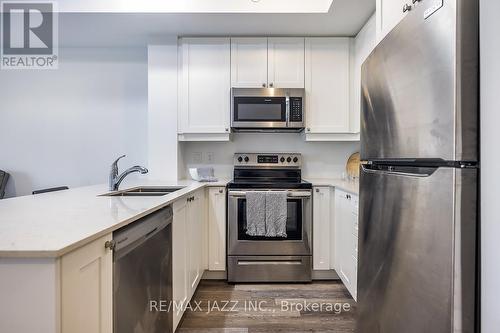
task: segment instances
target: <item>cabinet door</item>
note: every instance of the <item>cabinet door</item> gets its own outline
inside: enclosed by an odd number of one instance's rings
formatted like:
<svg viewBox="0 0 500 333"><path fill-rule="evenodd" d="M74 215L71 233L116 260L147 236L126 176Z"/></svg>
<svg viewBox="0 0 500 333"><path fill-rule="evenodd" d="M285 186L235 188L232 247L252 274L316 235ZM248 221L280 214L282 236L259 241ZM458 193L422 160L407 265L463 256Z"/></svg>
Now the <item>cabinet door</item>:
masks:
<svg viewBox="0 0 500 333"><path fill-rule="evenodd" d="M172 247L172 280L173 298L175 306L173 313L173 319L174 331L183 315L183 307L179 305L187 303L188 294L187 281L187 261L188 261L186 249L187 249L187 230L186 225L188 218L186 199L181 199L173 203Z"/></svg>
<svg viewBox="0 0 500 333"><path fill-rule="evenodd" d="M338 227L337 248L336 255L337 253L337 272L346 287L350 290L351 280L350 266L352 255L351 245L352 243L352 235L349 228L349 225L351 221L351 213L349 208L348 195L342 191L336 190L335 204L336 220L336 226Z"/></svg>
<svg viewBox="0 0 500 333"><path fill-rule="evenodd" d="M268 85L272 88L304 88L304 38L283 38L268 38Z"/></svg>
<svg viewBox="0 0 500 333"><path fill-rule="evenodd" d="M205 214L203 210L204 204L204 191L199 191L190 197L188 204L187 237L186 250L188 254L188 300L192 297L197 287L203 273L202 251L203 237L202 238L203 221Z"/></svg>
<svg viewBox="0 0 500 333"><path fill-rule="evenodd" d="M318 270L330 270L330 246L333 246L333 242L330 238L330 187L315 187L313 194L313 269Z"/></svg>
<svg viewBox="0 0 500 333"><path fill-rule="evenodd" d="M86 333L90 332L103 333L113 333L113 313L112 305L113 301L112 278L112 251L104 247L105 243L112 240L112 235L110 234L61 257L61 324L63 333Z"/></svg>
<svg viewBox="0 0 500 333"><path fill-rule="evenodd" d="M214 187L209 189L208 213L209 221L209 270L214 271L224 271L226 268L226 190L222 187Z"/></svg>
<svg viewBox="0 0 500 333"><path fill-rule="evenodd" d="M187 38L180 41L181 62L180 67L179 94L179 133L204 134L214 134L229 133L230 99L230 38Z"/></svg>
<svg viewBox="0 0 500 333"><path fill-rule="evenodd" d="M188 285L188 299L190 299L194 293L198 283L200 275L201 249L201 233L198 215L197 208L199 200L196 196L192 196L192 201L188 202L188 208L186 228L187 228L187 242L186 251L188 255L187 267Z"/></svg>
<svg viewBox="0 0 500 333"><path fill-rule="evenodd" d="M231 38L231 83L232 87L251 88L267 87L267 38Z"/></svg>
<svg viewBox="0 0 500 333"><path fill-rule="evenodd" d="M307 38L306 43L305 62L306 66L305 75L306 101L306 122L307 124L306 133L316 133L320 134L339 133L349 133L350 106L349 102L350 92L349 88L350 78L350 42L349 38L319 38Z"/></svg>
<svg viewBox="0 0 500 333"><path fill-rule="evenodd" d="M409 0L377 0L376 3L377 27L377 41L381 41L409 12L409 11L404 12L403 9L406 4L411 5L413 1Z"/></svg>

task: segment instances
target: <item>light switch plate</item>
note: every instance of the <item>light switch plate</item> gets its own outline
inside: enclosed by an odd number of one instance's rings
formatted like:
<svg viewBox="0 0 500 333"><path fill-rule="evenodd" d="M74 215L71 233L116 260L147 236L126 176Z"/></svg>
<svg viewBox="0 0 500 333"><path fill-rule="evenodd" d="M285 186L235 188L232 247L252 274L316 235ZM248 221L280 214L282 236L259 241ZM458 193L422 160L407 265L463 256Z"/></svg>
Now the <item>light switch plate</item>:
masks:
<svg viewBox="0 0 500 333"><path fill-rule="evenodd" d="M207 163L214 163L215 159L215 153L213 152L207 152L206 155L206 159Z"/></svg>
<svg viewBox="0 0 500 333"><path fill-rule="evenodd" d="M201 164L202 162L202 153L200 152L194 152L192 155L192 159L193 163L197 164Z"/></svg>

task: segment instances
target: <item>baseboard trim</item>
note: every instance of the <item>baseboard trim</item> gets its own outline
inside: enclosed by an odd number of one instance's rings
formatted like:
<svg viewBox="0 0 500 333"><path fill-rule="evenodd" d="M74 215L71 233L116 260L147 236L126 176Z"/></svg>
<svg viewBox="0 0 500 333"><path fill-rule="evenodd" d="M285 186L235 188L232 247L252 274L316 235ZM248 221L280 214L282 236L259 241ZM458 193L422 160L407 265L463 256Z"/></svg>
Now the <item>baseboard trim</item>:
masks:
<svg viewBox="0 0 500 333"><path fill-rule="evenodd" d="M312 275L312 279L315 280L339 280L340 278L336 272L335 270L313 270Z"/></svg>
<svg viewBox="0 0 500 333"><path fill-rule="evenodd" d="M335 270L313 270L312 273L312 280L339 280L340 278L336 272ZM204 271L204 272L201 279L206 280L227 280L227 272L225 271Z"/></svg>
<svg viewBox="0 0 500 333"><path fill-rule="evenodd" d="M225 271L204 271L204 272L201 279L208 280L227 280L227 272Z"/></svg>

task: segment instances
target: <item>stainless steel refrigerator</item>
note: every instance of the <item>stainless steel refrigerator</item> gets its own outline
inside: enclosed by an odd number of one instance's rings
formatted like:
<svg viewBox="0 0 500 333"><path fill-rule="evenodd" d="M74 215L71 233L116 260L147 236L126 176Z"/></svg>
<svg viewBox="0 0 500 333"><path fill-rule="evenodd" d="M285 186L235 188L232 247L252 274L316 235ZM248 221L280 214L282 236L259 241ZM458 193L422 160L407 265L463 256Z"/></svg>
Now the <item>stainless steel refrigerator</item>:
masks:
<svg viewBox="0 0 500 333"><path fill-rule="evenodd" d="M360 206L358 281L358 313L357 332L362 333L422 333L475 332L476 294L478 206L478 119L478 0L423 0L412 2L417 4L394 30L381 42L362 65L362 88Z"/></svg>

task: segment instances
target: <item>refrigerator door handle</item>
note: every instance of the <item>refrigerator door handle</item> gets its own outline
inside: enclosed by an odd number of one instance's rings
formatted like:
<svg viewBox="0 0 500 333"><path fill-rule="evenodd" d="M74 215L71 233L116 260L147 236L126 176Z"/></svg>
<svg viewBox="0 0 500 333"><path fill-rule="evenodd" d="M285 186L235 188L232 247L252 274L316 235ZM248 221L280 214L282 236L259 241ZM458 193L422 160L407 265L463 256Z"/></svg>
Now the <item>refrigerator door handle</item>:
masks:
<svg viewBox="0 0 500 333"><path fill-rule="evenodd" d="M378 166L371 164L361 164L362 170L367 173L376 174L386 174L403 176L410 177L418 177L423 178L431 176L438 168L432 168L428 167L424 168L420 167L407 167L385 166Z"/></svg>

